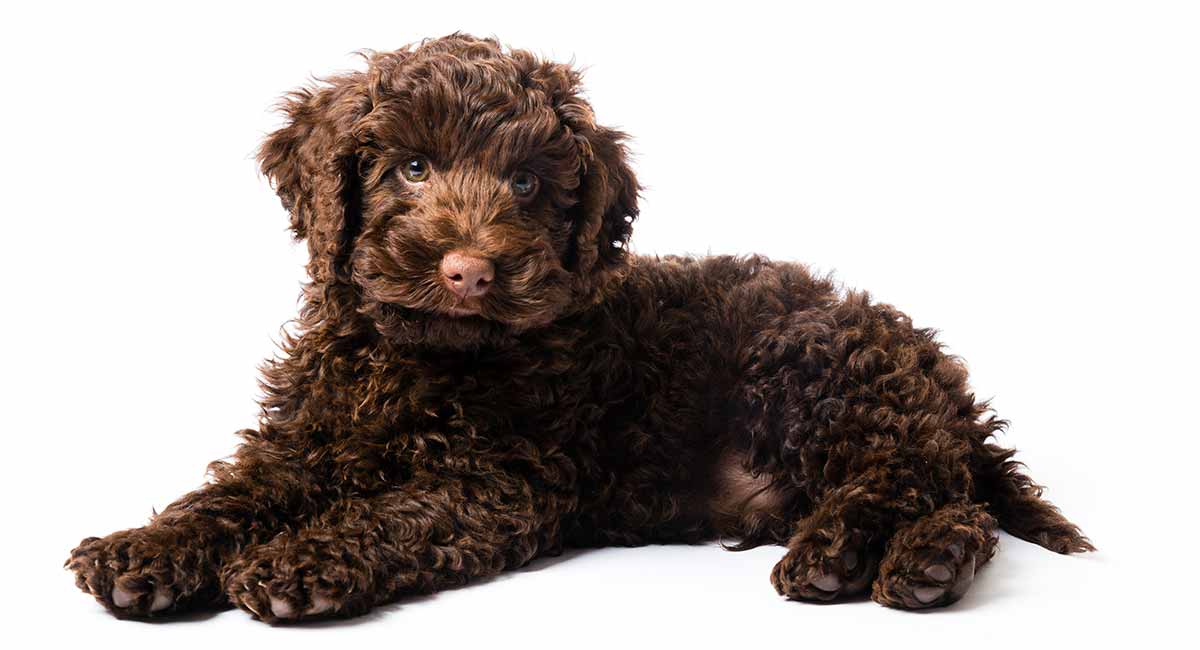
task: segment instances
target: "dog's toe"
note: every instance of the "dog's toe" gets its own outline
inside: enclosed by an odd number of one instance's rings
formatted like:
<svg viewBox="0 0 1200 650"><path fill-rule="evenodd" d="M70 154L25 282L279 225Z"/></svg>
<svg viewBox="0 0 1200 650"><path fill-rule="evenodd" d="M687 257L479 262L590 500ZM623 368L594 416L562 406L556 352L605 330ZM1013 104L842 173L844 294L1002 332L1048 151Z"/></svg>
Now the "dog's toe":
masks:
<svg viewBox="0 0 1200 650"><path fill-rule="evenodd" d="M175 598L171 590L164 587L156 587L153 591L148 607L149 612L160 612L169 608L174 602ZM118 608L125 609L136 607L139 594L120 586L114 586L110 595L113 605Z"/></svg>
<svg viewBox="0 0 1200 650"><path fill-rule="evenodd" d="M912 593L917 600L923 604L931 604L945 594L946 590L941 587L933 587L923 586L914 588Z"/></svg>
<svg viewBox="0 0 1200 650"><path fill-rule="evenodd" d="M953 577L953 573L945 564L932 564L924 570L925 575L934 581L943 582L949 581Z"/></svg>
<svg viewBox="0 0 1200 650"><path fill-rule="evenodd" d="M155 612L161 611L166 609L172 605L174 601L174 597L170 590L163 588L156 588L154 594L150 607L150 611Z"/></svg>
<svg viewBox="0 0 1200 650"><path fill-rule="evenodd" d="M822 591L831 592L836 592L842 585L841 579L836 575L828 573L818 573L810 580L811 584Z"/></svg>
<svg viewBox="0 0 1200 650"><path fill-rule="evenodd" d="M113 603L116 607L123 608L127 608L134 603L135 595L127 590L118 586L113 588L111 595Z"/></svg>
<svg viewBox="0 0 1200 650"><path fill-rule="evenodd" d="M336 603L331 599L321 595L314 595L311 600L310 606L305 611L305 615L311 616L323 614L330 612L335 608Z"/></svg>
<svg viewBox="0 0 1200 650"><path fill-rule="evenodd" d="M272 615L276 618L283 619L287 619L294 618L297 614L297 609L289 602L282 598L270 596L269 601Z"/></svg>

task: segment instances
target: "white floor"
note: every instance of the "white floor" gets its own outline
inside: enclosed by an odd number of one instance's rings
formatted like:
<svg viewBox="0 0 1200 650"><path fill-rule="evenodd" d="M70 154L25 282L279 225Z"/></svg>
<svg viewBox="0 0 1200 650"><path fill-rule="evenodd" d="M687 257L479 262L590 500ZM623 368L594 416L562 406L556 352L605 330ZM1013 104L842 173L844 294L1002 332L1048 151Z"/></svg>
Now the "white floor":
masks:
<svg viewBox="0 0 1200 650"><path fill-rule="evenodd" d="M1163 594L1157 581L1170 578L1159 570L1139 576L1135 564L1120 562L1104 551L1083 557L1062 557L1004 535L998 555L979 575L970 594L950 609L912 614L885 609L867 600L831 605L800 604L777 598L766 577L782 549L766 547L736 554L713 546L667 546L579 551L543 561L489 582L389 606L360 619L290 627L269 627L235 609L163 624L117 621L85 595L77 594L66 572L26 592L25 604L54 603L48 607L30 607L14 622L34 639L75 644L119 643L121 648L213 648L236 641L238 648L261 642L294 648L327 648L331 645L383 643L396 647L519 647L544 648L734 646L761 644L799 648L879 647L950 648L1010 647L1027 644L1043 647L1128 641L1169 640L1163 602L1180 602Z"/></svg>
<svg viewBox="0 0 1200 650"><path fill-rule="evenodd" d="M621 650L766 646L791 650L1040 648L1153 650L1195 644L1198 445L1197 255L1200 17L1197 3L1022 0L1007 2L701 3L599 2L307 4L293 1L220 3L9 3L0 50L5 95L0 107L2 226L0 321L0 642L4 647L195 648L617 648ZM274 353L279 325L293 317L307 249L284 232L288 218L252 159L255 146L281 119L267 109L290 87L359 63L349 51L387 48L457 30L486 35L582 66L599 121L631 132L643 194L632 246L640 254L756 252L809 264L906 311L970 363L972 386L1013 424L1002 440L1102 550L1083 557L1062 557L1008 537L963 602L927 615L887 610L868 601L823 606L777 598L767 578L782 549L729 553L712 546L597 550L543 562L487 583L393 606L347 623L272 629L235 610L163 625L117 621L76 588L61 563L81 538L132 526L200 483L205 463L233 452L233 431L255 424L256 364Z"/></svg>

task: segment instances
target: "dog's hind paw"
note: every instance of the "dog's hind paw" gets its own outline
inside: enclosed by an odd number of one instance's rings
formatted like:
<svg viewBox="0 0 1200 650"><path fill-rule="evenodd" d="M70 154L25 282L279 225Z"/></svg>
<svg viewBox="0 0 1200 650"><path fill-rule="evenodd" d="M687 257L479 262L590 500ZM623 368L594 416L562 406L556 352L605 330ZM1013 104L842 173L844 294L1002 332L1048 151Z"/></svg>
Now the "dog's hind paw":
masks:
<svg viewBox="0 0 1200 650"><path fill-rule="evenodd" d="M915 551L905 557L889 562L886 572L881 574L874 587L873 599L883 605L905 609L919 609L948 605L958 600L966 593L973 582L977 566L975 553L965 551L962 544L955 542L940 550L928 548Z"/></svg>
<svg viewBox="0 0 1200 650"><path fill-rule="evenodd" d="M853 534L835 548L830 544L806 543L790 549L774 568L771 578L777 592L782 595L794 600L829 601L844 596L854 595L865 590L874 577L879 557L867 547L862 534Z"/></svg>
<svg viewBox="0 0 1200 650"><path fill-rule="evenodd" d="M890 540L872 591L872 599L885 606L903 609L922 609L949 605L961 599L973 584L977 570L987 562L996 549L995 520L978 504L953 504L944 507L899 530Z"/></svg>

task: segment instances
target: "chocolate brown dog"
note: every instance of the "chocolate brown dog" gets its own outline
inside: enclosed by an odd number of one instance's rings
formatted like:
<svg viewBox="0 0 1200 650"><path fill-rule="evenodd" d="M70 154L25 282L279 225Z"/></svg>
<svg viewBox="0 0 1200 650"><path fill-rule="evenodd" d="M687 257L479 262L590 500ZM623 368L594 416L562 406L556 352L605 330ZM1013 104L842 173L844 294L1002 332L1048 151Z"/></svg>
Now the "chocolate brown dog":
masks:
<svg viewBox="0 0 1200 650"><path fill-rule="evenodd" d="M770 578L781 595L800 600L828 600L868 591L879 604L903 608L941 607L960 598L994 550L996 527L1064 554L1093 548L990 437L1005 425L969 392L965 368L903 314L857 293L844 294L798 265L758 258L644 258L626 252L640 188L626 160L623 134L597 125L574 69L459 34L368 57L369 69L332 78L286 99L287 124L264 143L259 158L311 253L303 309L283 357L267 364L261 426L247 432L233 462L214 462L208 485L177 500L143 527L85 539L67 561L79 586L119 616L160 616L231 603L266 621L359 615L376 605L469 582L571 547L737 538L739 549L768 542L788 547Z"/></svg>

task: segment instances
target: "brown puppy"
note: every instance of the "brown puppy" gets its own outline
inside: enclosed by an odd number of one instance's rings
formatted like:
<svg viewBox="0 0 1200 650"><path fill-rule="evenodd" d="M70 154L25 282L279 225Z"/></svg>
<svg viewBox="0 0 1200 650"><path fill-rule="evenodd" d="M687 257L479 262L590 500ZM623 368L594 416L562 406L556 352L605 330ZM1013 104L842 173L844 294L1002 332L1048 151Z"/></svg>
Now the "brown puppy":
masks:
<svg viewBox="0 0 1200 650"><path fill-rule="evenodd" d="M486 40L456 35L369 57L368 68L292 94L285 104L290 123L267 139L259 157L312 256L298 332L264 371L266 392L259 430L247 430L234 461L213 463L211 483L172 504L146 526L83 541L67 561L80 586L119 616L151 616L232 603L267 621L361 614L375 605L485 577L570 546L697 541L721 536L788 546L771 579L779 593L795 599L828 600L865 591L881 604L908 609L945 605L960 598L994 550L996 526L1063 554L1093 548L989 437L1005 425L969 392L965 369L903 315L858 293L843 295L801 266L757 258L635 258L625 252L640 189L627 163L622 134L597 125L574 70Z"/></svg>

